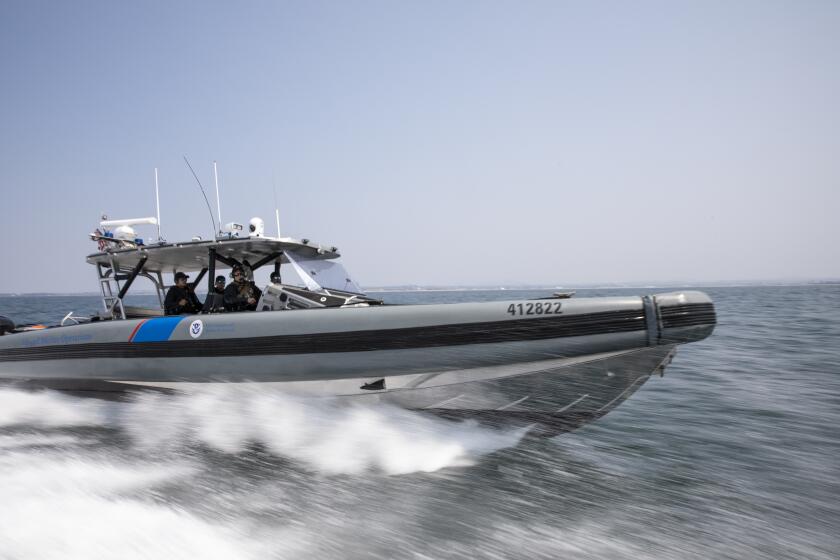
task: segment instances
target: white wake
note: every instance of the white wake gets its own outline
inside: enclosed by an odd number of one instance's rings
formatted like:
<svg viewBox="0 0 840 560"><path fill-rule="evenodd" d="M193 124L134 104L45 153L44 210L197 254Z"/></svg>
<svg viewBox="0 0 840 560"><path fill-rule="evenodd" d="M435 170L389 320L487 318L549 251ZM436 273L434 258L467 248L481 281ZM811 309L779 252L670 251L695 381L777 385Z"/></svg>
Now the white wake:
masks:
<svg viewBox="0 0 840 560"><path fill-rule="evenodd" d="M180 446L202 444L227 453L241 453L252 443L262 444L272 453L297 461L314 470L329 474L355 474L372 471L393 475L436 471L444 468L470 465L481 456L517 444L526 432L522 429L503 431L488 429L471 422L455 423L385 405L356 405L329 399L301 399L258 387L229 385L174 396L151 394L140 395L133 401L116 403L69 397L53 392L32 393L14 390L0 390L0 428L18 426L49 428L99 426L123 430L142 450L169 449Z"/></svg>

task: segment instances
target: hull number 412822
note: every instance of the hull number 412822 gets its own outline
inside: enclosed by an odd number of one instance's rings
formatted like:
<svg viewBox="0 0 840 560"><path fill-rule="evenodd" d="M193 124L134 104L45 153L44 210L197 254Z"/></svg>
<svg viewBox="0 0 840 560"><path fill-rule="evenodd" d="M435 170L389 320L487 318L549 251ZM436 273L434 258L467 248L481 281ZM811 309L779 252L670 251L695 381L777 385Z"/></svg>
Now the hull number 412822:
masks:
<svg viewBox="0 0 840 560"><path fill-rule="evenodd" d="M523 304L524 303L511 304L508 306L507 313L514 315L537 315L558 314L562 313L561 309L562 305L561 302L531 302Z"/></svg>

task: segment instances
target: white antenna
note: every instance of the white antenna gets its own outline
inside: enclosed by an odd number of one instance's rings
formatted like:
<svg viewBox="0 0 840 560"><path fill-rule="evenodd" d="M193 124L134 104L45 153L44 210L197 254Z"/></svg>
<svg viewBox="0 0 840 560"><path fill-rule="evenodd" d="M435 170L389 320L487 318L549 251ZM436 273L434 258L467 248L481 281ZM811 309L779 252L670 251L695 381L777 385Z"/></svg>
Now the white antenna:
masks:
<svg viewBox="0 0 840 560"><path fill-rule="evenodd" d="M158 243L162 240L161 232L160 211L159 195L158 172L158 168L155 168L155 184L156 206L157 225L158 237Z"/></svg>
<svg viewBox="0 0 840 560"><path fill-rule="evenodd" d="M217 163L214 159L214 174L216 194L218 220L220 231L221 233L222 223L220 205L219 189L218 180Z"/></svg>
<svg viewBox="0 0 840 560"><path fill-rule="evenodd" d="M280 228L279 213L279 209L277 204L276 189L276 184L275 179L273 174L272 181L274 199L275 211L275 216L277 236L278 240L280 237Z"/></svg>

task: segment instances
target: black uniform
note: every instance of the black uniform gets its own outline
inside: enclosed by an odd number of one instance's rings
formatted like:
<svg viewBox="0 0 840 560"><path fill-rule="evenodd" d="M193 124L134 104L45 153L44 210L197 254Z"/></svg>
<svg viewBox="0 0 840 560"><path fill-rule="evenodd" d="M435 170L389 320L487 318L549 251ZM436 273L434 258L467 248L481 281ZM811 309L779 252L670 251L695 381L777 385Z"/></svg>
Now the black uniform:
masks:
<svg viewBox="0 0 840 560"><path fill-rule="evenodd" d="M224 291L224 302L226 311L255 311L262 293L253 282L245 282L241 283L233 282L227 285ZM248 304L248 298L254 298L255 304Z"/></svg>
<svg viewBox="0 0 840 560"><path fill-rule="evenodd" d="M204 313L218 312L224 310L224 289L220 289L214 285L213 289L206 297L203 309Z"/></svg>
<svg viewBox="0 0 840 560"><path fill-rule="evenodd" d="M201 304L195 294L189 286L185 288L181 288L176 285L169 288L164 303L165 315L196 314L201 310ZM178 304L182 299L188 302L182 306Z"/></svg>

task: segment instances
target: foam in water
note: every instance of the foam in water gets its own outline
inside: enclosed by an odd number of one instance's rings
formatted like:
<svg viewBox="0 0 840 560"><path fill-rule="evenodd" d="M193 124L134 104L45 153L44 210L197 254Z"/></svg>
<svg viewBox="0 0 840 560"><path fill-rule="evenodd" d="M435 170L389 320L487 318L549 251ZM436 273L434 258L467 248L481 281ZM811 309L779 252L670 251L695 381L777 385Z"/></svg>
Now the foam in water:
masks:
<svg viewBox="0 0 840 560"><path fill-rule="evenodd" d="M141 448L168 448L199 443L227 453L241 453L252 443L262 443L273 453L304 463L310 468L329 474L355 474L369 470L391 474L434 471L448 467L470 465L476 457L519 443L526 430L495 431L468 422L453 423L385 405L362 406L326 399L298 399L284 394L246 386L224 386L176 396L142 395L132 402L105 403L88 399L73 398L51 392L32 393L13 390L0 391L0 427L22 425L53 428L87 426L101 426L125 430Z"/></svg>
<svg viewBox="0 0 840 560"><path fill-rule="evenodd" d="M254 442L323 474L354 474L373 471L390 475L434 470L468 464L483 454L517 443L525 432L496 432L468 423L455 424L391 407L345 406L330 400L298 400L282 394L240 387L226 387L178 396L144 395L134 401L114 403L68 397L51 392L31 393L6 389L0 393L0 558L52 559L159 558L209 559L296 558L312 554L316 532L292 523L274 527L266 534L254 534L248 519L217 512L209 499L210 509L184 507L196 498L171 495L171 488L189 489L206 468L215 468L201 462L201 454L179 452L202 444L227 453L240 453ZM119 446L97 447L97 431L80 436L74 430L93 426L108 427L130 437L118 437ZM295 496L275 489L267 500L299 504ZM235 511L249 506L244 503L233 506Z"/></svg>
<svg viewBox="0 0 840 560"><path fill-rule="evenodd" d="M468 465L478 456L517 444L526 430L502 432L485 429L471 423L457 424L424 416L391 406L344 405L325 399L297 399L281 393L269 393L249 387L222 387L179 397L143 396L127 410L122 422L133 437L145 448L196 441L228 453L242 452L252 441L260 443L276 454L297 460L320 472L355 474L368 470L394 474L435 471L447 467Z"/></svg>
<svg viewBox="0 0 840 560"><path fill-rule="evenodd" d="M0 389L0 428L17 425L44 427L89 426L101 425L104 421L103 408L101 403L90 400L86 400L68 397L51 392L30 392L8 389Z"/></svg>
<svg viewBox="0 0 840 560"><path fill-rule="evenodd" d="M0 504L0 558L36 559L47 558L78 559L202 558L217 559L255 558L260 556L254 545L231 528L216 525L177 508L143 499L155 486L189 476L191 469L183 465L158 465L119 461L109 457L85 458L64 454L7 453L0 460Z"/></svg>
<svg viewBox="0 0 840 560"><path fill-rule="evenodd" d="M66 446L80 443L83 441L73 435L20 434L14 435L0 435L0 451L32 447L45 447Z"/></svg>

